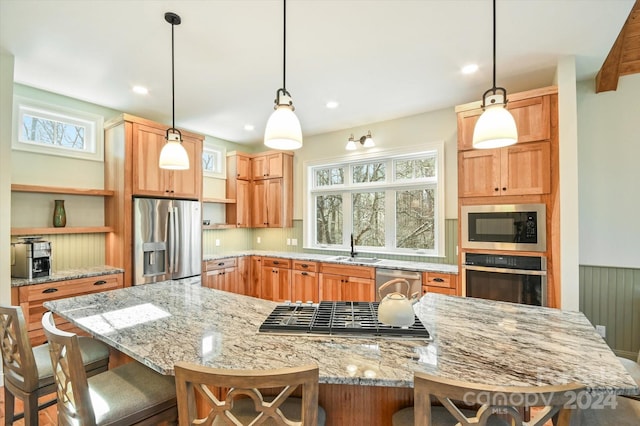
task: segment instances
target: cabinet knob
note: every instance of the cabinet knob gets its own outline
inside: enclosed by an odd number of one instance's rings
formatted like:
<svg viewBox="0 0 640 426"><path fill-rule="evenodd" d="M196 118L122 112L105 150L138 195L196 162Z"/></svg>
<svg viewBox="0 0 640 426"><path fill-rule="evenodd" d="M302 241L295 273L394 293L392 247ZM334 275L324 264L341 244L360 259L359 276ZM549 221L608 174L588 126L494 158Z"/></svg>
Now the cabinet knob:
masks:
<svg viewBox="0 0 640 426"><path fill-rule="evenodd" d="M56 288L48 288L44 290L43 289L42 293L48 293L46 294L53 293L54 293L58 291L58 289Z"/></svg>
<svg viewBox="0 0 640 426"><path fill-rule="evenodd" d="M278 263L279 265L279 261L273 261L273 263L277 265Z"/></svg>
<svg viewBox="0 0 640 426"><path fill-rule="evenodd" d="M505 187L503 187L502 190L505 191L508 189Z"/></svg>
<svg viewBox="0 0 640 426"><path fill-rule="evenodd" d="M304 268L308 268L310 266L307 264L301 264L300 266Z"/></svg>
<svg viewBox="0 0 640 426"><path fill-rule="evenodd" d="M100 281L96 281L93 285L97 286L106 284L108 282L104 280L98 280Z"/></svg>
<svg viewBox="0 0 640 426"><path fill-rule="evenodd" d="M306 272L301 272L301 275L306 276L309 274Z"/></svg>
<svg viewBox="0 0 640 426"><path fill-rule="evenodd" d="M495 189L494 187L494 191L497 191L495 192L499 191L499 189L497 186Z"/></svg>
<svg viewBox="0 0 640 426"><path fill-rule="evenodd" d="M444 282L444 279L440 278L434 278L433 281L436 282Z"/></svg>
<svg viewBox="0 0 640 426"><path fill-rule="evenodd" d="M218 266L223 266L224 264L224 262L220 262L219 261Z"/></svg>

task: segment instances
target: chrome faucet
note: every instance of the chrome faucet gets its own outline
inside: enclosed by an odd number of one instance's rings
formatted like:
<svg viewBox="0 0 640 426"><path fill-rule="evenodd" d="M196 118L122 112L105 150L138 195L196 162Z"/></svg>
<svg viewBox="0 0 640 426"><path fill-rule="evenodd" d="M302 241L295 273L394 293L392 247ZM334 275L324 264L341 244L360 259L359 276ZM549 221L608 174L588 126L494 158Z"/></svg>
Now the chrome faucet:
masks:
<svg viewBox="0 0 640 426"><path fill-rule="evenodd" d="M351 245L351 250L350 254L351 258L355 258L355 256L359 253L355 252L354 239L353 234L352 232L350 237Z"/></svg>

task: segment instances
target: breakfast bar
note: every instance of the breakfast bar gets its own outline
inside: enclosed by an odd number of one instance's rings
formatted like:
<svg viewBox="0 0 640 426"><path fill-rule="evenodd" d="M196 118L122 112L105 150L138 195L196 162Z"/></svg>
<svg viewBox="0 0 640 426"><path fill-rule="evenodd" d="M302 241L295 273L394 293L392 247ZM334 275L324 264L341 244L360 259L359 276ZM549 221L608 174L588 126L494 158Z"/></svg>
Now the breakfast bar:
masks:
<svg viewBox="0 0 640 426"><path fill-rule="evenodd" d="M638 387L582 313L508 303L427 293L413 308L417 316L431 335L430 339L312 336L260 333L258 328L278 304L273 302L177 282L164 282L45 302L46 308L121 352L163 374L173 374L174 362L185 361L211 367L235 369L267 369L314 363L319 366L320 402L327 410L328 418L343 422L349 417L348 410L370 417L371 424L382 424L397 409L412 403L413 372L419 371L444 377L480 383L510 386L582 383L593 393L637 394Z"/></svg>

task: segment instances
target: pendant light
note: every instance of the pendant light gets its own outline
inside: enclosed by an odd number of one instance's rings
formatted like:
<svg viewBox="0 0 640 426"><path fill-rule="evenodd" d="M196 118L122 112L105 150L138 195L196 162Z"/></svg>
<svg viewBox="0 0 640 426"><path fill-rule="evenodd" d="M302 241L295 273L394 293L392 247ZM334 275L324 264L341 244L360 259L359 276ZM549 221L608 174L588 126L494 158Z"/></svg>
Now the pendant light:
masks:
<svg viewBox="0 0 640 426"><path fill-rule="evenodd" d="M182 136L180 131L175 128L175 90L174 67L174 26L181 24L181 18L176 14L168 11L165 15L165 20L171 24L172 66L172 127L167 129L165 138L167 142L163 147L160 154L159 163L159 167L163 169L176 170L185 170L189 169L189 157L182 143Z"/></svg>
<svg viewBox="0 0 640 426"><path fill-rule="evenodd" d="M474 148L482 149L497 148L512 145L517 142L517 130L514 118L506 108L507 100L507 90L501 87L496 87L496 0L493 0L493 87L483 94L482 103L483 112L476 123L474 130L472 143Z"/></svg>
<svg viewBox="0 0 640 426"><path fill-rule="evenodd" d="M277 90L276 95L274 111L269 118L265 129L264 144L271 149L290 150L301 148L303 143L300 123L294 112L294 108L290 93L286 89L286 0L283 0L284 5L283 46L283 81L282 88Z"/></svg>

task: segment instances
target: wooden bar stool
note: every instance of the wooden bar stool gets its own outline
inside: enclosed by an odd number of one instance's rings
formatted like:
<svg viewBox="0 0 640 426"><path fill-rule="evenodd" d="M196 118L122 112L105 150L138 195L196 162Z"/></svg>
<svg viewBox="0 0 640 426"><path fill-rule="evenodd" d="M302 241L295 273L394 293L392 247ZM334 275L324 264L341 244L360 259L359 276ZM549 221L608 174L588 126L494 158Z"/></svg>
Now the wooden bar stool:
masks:
<svg viewBox="0 0 640 426"><path fill-rule="evenodd" d="M55 393L55 387L49 354L49 344L32 347L28 337L27 326L22 310L19 306L0 306L0 323L1 341L4 377L5 425L9 425L24 417L25 425L38 425L38 411L56 403L55 397L38 407L38 398ZM108 346L94 339L86 337L79 337L78 344L87 377L108 370L109 352ZM24 412L18 414L14 413L16 397L23 401Z"/></svg>
<svg viewBox="0 0 640 426"><path fill-rule="evenodd" d="M177 418L177 413L174 378L170 376L164 376L137 362L131 362L93 376L88 379L81 363L78 335L57 329L53 321L52 313L46 312L42 320L45 334L49 341L50 351L50 360L53 369L58 399L58 424L80 426L117 425L148 425L157 424L164 421L175 422Z"/></svg>
<svg viewBox="0 0 640 426"><path fill-rule="evenodd" d="M572 384L552 386L504 387L463 382L417 372L414 375L414 407L405 408L393 414L392 426L404 426L423 425L428 426L455 425L458 421L460 425L491 426L511 425L516 426L540 426L556 417L559 425L568 425L573 411L564 409L565 404L575 400L577 393L585 389L581 384ZM541 407L534 413L534 418L527 422L523 421L522 410L526 407ZM476 410L459 408L460 403L470 407L481 406ZM432 399L438 401L442 406L431 406Z"/></svg>
<svg viewBox="0 0 640 426"><path fill-rule="evenodd" d="M174 366L177 392L180 426L198 424L221 425L225 424L244 425L254 424L279 425L321 426L325 424L326 413L318 404L318 369L316 365L270 370L230 370L209 368L197 365L180 362ZM196 392L207 404L205 417L199 418L196 408ZM260 390L267 388L283 388L275 398L263 396ZM210 388L224 388L228 392L219 399ZM290 396L299 386L302 390L302 398Z"/></svg>

